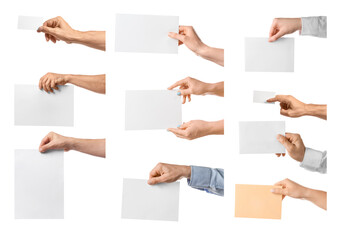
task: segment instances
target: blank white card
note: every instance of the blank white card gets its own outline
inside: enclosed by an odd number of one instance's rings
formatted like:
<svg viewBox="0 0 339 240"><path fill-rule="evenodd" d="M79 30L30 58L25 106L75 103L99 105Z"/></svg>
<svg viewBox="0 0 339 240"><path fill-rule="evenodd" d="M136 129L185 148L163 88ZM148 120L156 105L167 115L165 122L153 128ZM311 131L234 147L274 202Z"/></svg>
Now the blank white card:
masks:
<svg viewBox="0 0 339 240"><path fill-rule="evenodd" d="M171 90L134 90L130 91L126 91L125 104L125 130L141 130L160 129L164 129L176 127L182 123L182 108L181 97L177 95L177 91Z"/></svg>
<svg viewBox="0 0 339 240"><path fill-rule="evenodd" d="M281 143L277 139L277 134L285 135L285 121L245 121L243 122L239 122L239 148L240 154L250 154L273 153L285 153L285 149Z"/></svg>
<svg viewBox="0 0 339 240"><path fill-rule="evenodd" d="M18 16L18 29L27 30L37 30L39 27L43 25L44 21L42 17L24 16Z"/></svg>
<svg viewBox="0 0 339 240"><path fill-rule="evenodd" d="M15 219L64 219L64 200L63 151L50 151L46 153L41 153L37 150L23 149L25 150L15 150Z"/></svg>
<svg viewBox="0 0 339 240"><path fill-rule="evenodd" d="M15 125L50 126L74 126L74 86L59 86L59 90L54 90L54 93L48 93L39 89L37 85L15 85Z"/></svg>
<svg viewBox="0 0 339 240"><path fill-rule="evenodd" d="M122 14L116 14L115 39L115 52L136 52L159 53L178 53L178 41L167 36L169 32L173 32L178 33L179 25L179 17L175 16L166 16L144 15Z"/></svg>
<svg viewBox="0 0 339 240"><path fill-rule="evenodd" d="M158 220L178 221L179 207L179 198L180 182L166 183L162 183L152 186L147 184L147 180L137 179L124 179L123 182L122 211L122 218L133 219Z"/></svg>
<svg viewBox="0 0 339 240"><path fill-rule="evenodd" d="M268 42L268 38L245 38L245 71L248 72L294 72L294 38L281 38L274 42Z"/></svg>

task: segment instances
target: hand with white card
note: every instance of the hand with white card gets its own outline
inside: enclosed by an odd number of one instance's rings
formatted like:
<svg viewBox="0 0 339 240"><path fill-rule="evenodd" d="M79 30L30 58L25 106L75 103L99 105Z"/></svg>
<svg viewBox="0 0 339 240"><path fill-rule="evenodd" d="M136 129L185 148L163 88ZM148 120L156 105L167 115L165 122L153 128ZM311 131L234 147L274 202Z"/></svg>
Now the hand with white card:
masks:
<svg viewBox="0 0 339 240"><path fill-rule="evenodd" d="M43 138L41 142L39 147L39 151L43 153L49 151L49 150L62 149L65 151L73 150L92 155L105 158L106 154L105 148L106 144L105 143L105 139L82 139L62 136L62 135L52 132L50 132Z"/></svg>
<svg viewBox="0 0 339 240"><path fill-rule="evenodd" d="M45 90L47 92L54 92L54 90L59 90L58 86L62 85L71 84L78 86L97 93L105 94L105 79L106 75L105 74L101 75L82 75L62 74L52 73L48 73L41 77L39 83L39 87L41 90Z"/></svg>
<svg viewBox="0 0 339 240"><path fill-rule="evenodd" d="M177 137L185 139L191 140L209 135L223 135L224 133L224 120L217 121L213 122L209 122L201 120L193 120L188 122L184 123L176 128L170 128L167 130L173 133L177 136Z"/></svg>
<svg viewBox="0 0 339 240"><path fill-rule="evenodd" d="M45 33L46 42L51 41L54 43L61 40L67 43L76 43L88 46L89 47L105 51L105 31L81 31L75 30L61 17L59 16L48 20L43 23L43 25L38 28L37 32L40 33L40 32Z"/></svg>
<svg viewBox="0 0 339 240"><path fill-rule="evenodd" d="M289 34L293 33L298 30L300 31L302 27L302 23L301 18L275 18L270 29L269 36L269 40L267 41L272 42L278 40L278 39L287 34Z"/></svg>
<svg viewBox="0 0 339 240"><path fill-rule="evenodd" d="M315 104L306 104L300 101L294 97L290 95L277 95L273 98L271 98L266 101L270 103L275 102L280 102L280 106L281 108L280 113L281 115L290 117L294 118L304 116L313 116L318 117L325 120L327 119L327 105L321 104L323 105Z"/></svg>
<svg viewBox="0 0 339 240"><path fill-rule="evenodd" d="M148 184L152 185L165 182L166 183L174 182L181 179L181 178L185 178L189 179L191 175L191 167L189 166L182 165L178 165L162 163L158 163L153 169L150 173L149 176Z"/></svg>
<svg viewBox="0 0 339 240"><path fill-rule="evenodd" d="M179 26L179 33L169 32L168 36L179 41L179 46L183 44L184 44L192 51L203 58L211 61L219 65L224 66L224 49L214 48L210 47L203 43L197 34L192 26Z"/></svg>
<svg viewBox="0 0 339 240"><path fill-rule="evenodd" d="M190 103L191 99L191 95L214 95L223 97L224 95L224 82L214 83L206 83L190 77L186 77L186 78L179 81L178 81L169 87L168 86L168 90L172 90L177 87L179 87L179 89L177 93L179 96L183 96L183 105L186 101L186 97Z"/></svg>
<svg viewBox="0 0 339 240"><path fill-rule="evenodd" d="M298 183L294 182L289 179L285 179L281 181L276 183L275 186L280 186L283 188L274 188L270 190L275 194L283 195L283 199L287 196L298 199L302 199L307 200L313 203L319 207L325 210L327 210L327 192L308 188L298 184Z"/></svg>
<svg viewBox="0 0 339 240"><path fill-rule="evenodd" d="M301 137L299 134L287 133L285 133L285 136L279 135L277 137L278 141L284 146L290 156L291 157L297 161L300 162L302 162L304 158L306 148L305 147ZM277 153L279 154L275 154L279 157L281 156L281 153ZM285 154L282 154L282 156L285 156Z"/></svg>

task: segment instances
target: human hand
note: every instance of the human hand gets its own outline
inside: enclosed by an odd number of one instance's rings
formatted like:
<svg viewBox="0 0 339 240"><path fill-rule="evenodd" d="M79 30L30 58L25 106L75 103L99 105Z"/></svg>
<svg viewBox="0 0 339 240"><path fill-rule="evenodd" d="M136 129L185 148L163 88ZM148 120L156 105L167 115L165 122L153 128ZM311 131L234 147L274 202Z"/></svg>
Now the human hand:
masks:
<svg viewBox="0 0 339 240"><path fill-rule="evenodd" d="M306 198L307 194L307 188L300 185L288 179L285 179L275 184L275 186L280 186L283 188L275 188L271 189L271 192L275 194L278 194L283 195L283 200L285 196L289 196L289 197L301 199Z"/></svg>
<svg viewBox="0 0 339 240"><path fill-rule="evenodd" d="M280 114L286 116L296 118L294 117L298 117L306 115L307 111L306 108L307 106L308 105L298 100L294 97L290 95L276 95L275 97L267 100L267 102L280 102L280 108L281 106Z"/></svg>
<svg viewBox="0 0 339 240"><path fill-rule="evenodd" d="M205 83L196 79L190 77L186 77L186 78L179 81L178 81L169 87L168 86L168 90L171 90L179 86L179 90L177 94L180 96L181 94L183 97L183 105L186 101L186 97L190 103L191 99L191 94L198 95L205 95L209 90L211 84Z"/></svg>
<svg viewBox="0 0 339 240"><path fill-rule="evenodd" d="M305 147L301 137L299 134L287 133L286 132L285 137L279 134L277 137L278 141L285 147L288 153L291 157L297 161L302 162L304 157L306 148ZM276 154L279 158L281 154L279 153L280 154ZM284 153L283 156L285 156Z"/></svg>
<svg viewBox="0 0 339 240"><path fill-rule="evenodd" d="M38 33L42 32L45 33L46 42L51 41L55 43L60 40L64 41L67 43L72 43L75 37L78 33L79 32L75 30L70 27L70 25L61 17L59 16L48 20L43 23L43 26L40 26L37 31Z"/></svg>
<svg viewBox="0 0 339 240"><path fill-rule="evenodd" d="M302 23L301 18L275 18L271 26L269 34L269 42L273 42L285 35L293 33L298 30L301 30L302 26Z"/></svg>
<svg viewBox="0 0 339 240"><path fill-rule="evenodd" d="M177 165L162 163L158 163L152 171L150 172L149 177L148 184L152 185L165 182L168 183L174 182L184 177L189 178L190 178L191 174L191 166Z"/></svg>
<svg viewBox="0 0 339 240"><path fill-rule="evenodd" d="M177 128L170 128L167 130L173 133L177 136L177 137L185 139L191 140L205 136L212 134L214 134L213 130L214 126L213 127L214 122L209 122L201 120L193 120L186 123L184 123Z"/></svg>
<svg viewBox="0 0 339 240"><path fill-rule="evenodd" d="M63 136L53 132L50 132L43 138L40 144L39 149L40 152L43 153L49 150L56 149L63 149L64 151L68 151L72 149L72 139L68 137Z"/></svg>
<svg viewBox="0 0 339 240"><path fill-rule="evenodd" d="M39 89L44 90L47 92L51 92L55 91L52 89L59 90L58 85L64 85L69 82L68 81L67 75L64 74L48 73L42 77L40 78L39 85Z"/></svg>
<svg viewBox="0 0 339 240"><path fill-rule="evenodd" d="M180 47L180 45L185 44L190 50L199 55L200 55L200 51L206 47L207 47L201 40L197 34L192 26L179 26L179 33L170 32L168 35L170 37L179 41L178 43Z"/></svg>

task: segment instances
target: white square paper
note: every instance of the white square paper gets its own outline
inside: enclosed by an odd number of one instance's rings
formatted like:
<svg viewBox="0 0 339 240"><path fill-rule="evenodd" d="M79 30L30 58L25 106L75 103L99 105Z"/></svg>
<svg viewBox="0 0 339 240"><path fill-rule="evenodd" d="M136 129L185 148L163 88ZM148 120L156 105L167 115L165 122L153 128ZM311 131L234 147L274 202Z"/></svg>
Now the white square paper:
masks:
<svg viewBox="0 0 339 240"><path fill-rule="evenodd" d="M27 149L23 150L15 150L15 219L64 219L64 200L63 151L50 151L46 153L41 153L37 150L32 150Z"/></svg>
<svg viewBox="0 0 339 240"><path fill-rule="evenodd" d="M245 38L245 71L248 72L294 72L294 38L281 38L274 42L268 42L268 38Z"/></svg>
<svg viewBox="0 0 339 240"><path fill-rule="evenodd" d="M39 27L43 25L44 21L42 17L24 16L18 16L18 29L27 30L37 30Z"/></svg>
<svg viewBox="0 0 339 240"><path fill-rule="evenodd" d="M285 153L285 149L281 143L277 139L277 134L285 135L285 121L245 121L243 122L239 122L239 148L240 154L252 154L275 153Z"/></svg>
<svg viewBox="0 0 339 240"><path fill-rule="evenodd" d="M15 85L15 125L50 126L74 126L74 86L59 86L59 90L54 90L54 93L48 93L39 89L37 85Z"/></svg>
<svg viewBox="0 0 339 240"><path fill-rule="evenodd" d="M274 104L274 102L271 103L267 102L268 99L276 97L275 96L275 92L259 91L253 91L253 102L255 103L259 103Z"/></svg>
<svg viewBox="0 0 339 240"><path fill-rule="evenodd" d="M122 213L122 218L133 219L158 220L178 221L179 204L179 200L180 182L166 183L162 183L152 186L147 184L147 180L135 179L124 179L123 182Z"/></svg>
<svg viewBox="0 0 339 240"><path fill-rule="evenodd" d="M179 17L175 16L166 16L144 15L122 14L116 14L115 41L115 52L135 52L158 53L178 53L178 41L168 37L168 32L174 32L178 33L179 25Z"/></svg>
<svg viewBox="0 0 339 240"><path fill-rule="evenodd" d="M164 129L176 127L182 123L182 108L181 97L177 95L177 91L171 90L133 90L129 91L126 91L125 106L125 130L141 130L160 129Z"/></svg>

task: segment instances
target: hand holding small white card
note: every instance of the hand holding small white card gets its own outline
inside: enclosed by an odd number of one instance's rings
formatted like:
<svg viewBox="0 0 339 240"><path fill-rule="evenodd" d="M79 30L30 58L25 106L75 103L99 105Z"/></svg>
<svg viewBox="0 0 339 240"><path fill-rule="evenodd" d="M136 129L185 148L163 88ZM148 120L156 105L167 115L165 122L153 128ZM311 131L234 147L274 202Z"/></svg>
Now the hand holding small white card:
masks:
<svg viewBox="0 0 339 240"><path fill-rule="evenodd" d="M274 104L274 102L267 102L268 99L276 97L275 96L275 92L258 91L253 91L253 102L255 103L259 103Z"/></svg>
<svg viewBox="0 0 339 240"><path fill-rule="evenodd" d="M27 30L37 30L39 27L43 25L44 21L42 17L24 16L18 16L18 29Z"/></svg>
<svg viewBox="0 0 339 240"><path fill-rule="evenodd" d="M245 71L248 72L294 72L294 38L282 38L274 42L268 42L268 38L245 38Z"/></svg>
<svg viewBox="0 0 339 240"><path fill-rule="evenodd" d="M135 90L131 91L126 91L125 110L125 130L141 130L160 129L164 129L176 127L182 123L182 108L181 97L177 95L177 91L171 90Z"/></svg>
<svg viewBox="0 0 339 240"><path fill-rule="evenodd" d="M276 139L278 134L285 136L285 121L249 121L247 122L239 122L239 148L240 154L252 154L275 153L285 153L285 149L283 145Z"/></svg>
<svg viewBox="0 0 339 240"><path fill-rule="evenodd" d="M134 52L157 53L178 53L178 41L168 37L168 32L173 32L178 33L179 25L179 17L175 16L166 16L144 15L122 14L116 14L115 41L115 52Z"/></svg>
<svg viewBox="0 0 339 240"><path fill-rule="evenodd" d="M122 218L133 219L156 220L178 221L179 207L179 198L180 182L166 183L162 183L155 185L148 185L147 180L137 179L124 179L123 182L122 213Z"/></svg>

